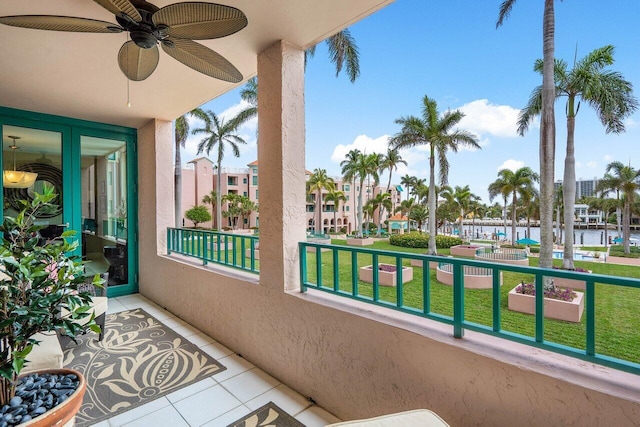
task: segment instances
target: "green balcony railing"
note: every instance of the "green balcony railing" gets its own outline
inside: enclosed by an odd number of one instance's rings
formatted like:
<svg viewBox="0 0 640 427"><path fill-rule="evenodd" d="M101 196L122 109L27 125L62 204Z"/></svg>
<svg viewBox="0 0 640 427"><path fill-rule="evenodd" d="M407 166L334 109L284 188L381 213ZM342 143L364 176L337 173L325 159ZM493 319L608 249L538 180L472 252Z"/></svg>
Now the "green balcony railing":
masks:
<svg viewBox="0 0 640 427"><path fill-rule="evenodd" d="M301 241L299 245L300 255L301 292L313 289L407 313L451 325L454 338L463 338L465 329L544 349L640 375L640 339L637 334L625 339L618 335L627 333L629 319L636 316L640 307L640 280L637 279L490 262L459 258L448 258L443 262L443 257ZM545 302L543 285L545 279L576 279L584 284L584 313L580 321L575 323L545 318ZM534 315L520 313L509 309L507 303L509 291L521 282L533 283L536 291L534 299ZM492 287L488 289L466 289L464 276L471 271L481 271L492 276ZM429 269L438 265L453 273L453 286L448 286L437 281L435 270ZM623 303L627 307L622 315L611 318L610 312ZM616 298L605 298L615 293ZM388 278L387 271L395 273Z"/></svg>
<svg viewBox="0 0 640 427"><path fill-rule="evenodd" d="M203 264L215 263L259 274L258 236L217 232L206 230L197 230L177 228L167 228L167 244L168 254L174 253L196 258L202 260Z"/></svg>

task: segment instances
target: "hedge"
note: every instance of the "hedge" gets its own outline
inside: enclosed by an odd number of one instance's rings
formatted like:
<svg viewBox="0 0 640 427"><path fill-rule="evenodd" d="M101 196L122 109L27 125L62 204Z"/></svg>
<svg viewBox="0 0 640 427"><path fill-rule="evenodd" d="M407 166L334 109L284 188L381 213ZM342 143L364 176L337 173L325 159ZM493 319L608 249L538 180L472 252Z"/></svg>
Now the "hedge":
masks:
<svg viewBox="0 0 640 427"><path fill-rule="evenodd" d="M403 234L395 234L390 237L390 244L396 246L412 248L428 248L429 235L427 234L415 232ZM440 235L436 235L436 248L441 249L449 248L452 246L459 245L463 243L462 239L458 237Z"/></svg>

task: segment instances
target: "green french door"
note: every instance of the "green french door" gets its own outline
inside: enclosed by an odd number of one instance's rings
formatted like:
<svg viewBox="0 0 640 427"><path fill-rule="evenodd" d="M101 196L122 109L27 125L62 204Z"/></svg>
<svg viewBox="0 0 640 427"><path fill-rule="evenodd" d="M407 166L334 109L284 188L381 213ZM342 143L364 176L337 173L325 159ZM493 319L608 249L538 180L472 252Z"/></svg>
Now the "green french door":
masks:
<svg viewBox="0 0 640 427"><path fill-rule="evenodd" d="M85 261L85 271L88 278L98 273L107 280L107 296L117 296L137 292L137 204L136 133L134 129L10 109L0 108L0 135L3 145L1 160L3 167L2 215L14 215L20 208L20 200L33 198L33 192L40 192L45 184L53 185L58 195L56 210L36 220L42 227L43 238L54 238L66 230L75 230L79 246L78 253ZM36 174L32 183L24 181L30 174Z"/></svg>

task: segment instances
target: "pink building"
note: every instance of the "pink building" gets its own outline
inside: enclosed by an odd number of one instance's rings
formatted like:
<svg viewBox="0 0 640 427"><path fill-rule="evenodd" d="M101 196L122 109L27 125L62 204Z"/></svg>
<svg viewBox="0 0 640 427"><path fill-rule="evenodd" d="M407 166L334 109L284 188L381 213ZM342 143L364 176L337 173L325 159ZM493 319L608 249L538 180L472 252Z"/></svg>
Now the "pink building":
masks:
<svg viewBox="0 0 640 427"><path fill-rule="evenodd" d="M183 223L186 227L191 225L189 221L185 219L184 213L195 205L203 205L203 198L216 189L217 179L216 167L212 161L205 157L199 157L189 162L182 172L182 213ZM347 233L353 232L356 228L357 205L358 195L360 188L359 182L353 183L343 181L341 177L333 177L336 185L336 190L343 191L347 200L338 204L338 211L335 216L335 202L324 200L329 191L323 190L322 195L323 199L321 220L323 233L328 233L334 229L334 221L338 231L343 230ZM247 168L222 168L221 190L220 195L237 194L248 197L254 203L259 204L259 193L258 160L248 163ZM317 218L316 207L316 193L308 195L306 206L307 230L314 231ZM254 212L249 216L243 219L243 224L238 224L237 228L259 227L259 212ZM390 190L393 207L399 205L401 198L401 188L391 185ZM363 204L380 192L387 191L383 186L373 187L373 194L367 187L363 196ZM378 223L378 216L377 211L371 221ZM212 227L212 221L201 225L206 228ZM223 218L224 226L230 226L227 219ZM389 217L389 212L385 211L383 221ZM312 172L307 171L307 179ZM223 203L223 212L225 207Z"/></svg>

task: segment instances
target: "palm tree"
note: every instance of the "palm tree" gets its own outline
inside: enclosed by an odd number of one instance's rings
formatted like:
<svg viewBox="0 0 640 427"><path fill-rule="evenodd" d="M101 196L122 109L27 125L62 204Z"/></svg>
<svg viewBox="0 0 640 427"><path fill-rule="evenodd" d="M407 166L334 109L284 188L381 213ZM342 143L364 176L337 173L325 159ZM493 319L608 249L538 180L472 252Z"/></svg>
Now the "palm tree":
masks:
<svg viewBox="0 0 640 427"><path fill-rule="evenodd" d="M465 187L455 186L454 190L451 196L451 201L460 213L458 224L458 236L461 237L462 235L462 228L464 219L469 210L469 206L471 202L473 196L477 197L470 190L469 185L463 186Z"/></svg>
<svg viewBox="0 0 640 427"><path fill-rule="evenodd" d="M427 209L422 205L417 205L409 212L408 217L409 219L416 222L419 233L422 233L422 225L428 217L432 217L430 216Z"/></svg>
<svg viewBox="0 0 640 427"><path fill-rule="evenodd" d="M508 169L503 169L498 172L499 178L498 180L502 185L500 193L504 195L512 195L512 201L511 207L512 215L512 228L511 241L515 246L516 236L517 214L517 209L518 195L534 192L533 182L539 182L539 175L531 170L529 167L522 167L514 172ZM491 187L490 192L491 195Z"/></svg>
<svg viewBox="0 0 640 427"><path fill-rule="evenodd" d="M505 238L507 233L507 202L509 194L508 190L508 186L506 182L503 177L499 176L496 180L489 185L488 190L489 194L490 202L492 201L500 194L503 198L503 206L501 209L501 217L503 218L504 232Z"/></svg>
<svg viewBox="0 0 640 427"><path fill-rule="evenodd" d="M325 169L316 168L308 180L308 190L309 194L316 192L316 200L317 220L315 226L315 234L322 234L322 190L332 191L335 190L335 182L333 178L329 177Z"/></svg>
<svg viewBox="0 0 640 427"><path fill-rule="evenodd" d="M221 201L226 202L227 206L226 211L221 215L230 220L230 225L233 230L237 229L237 218L243 213L240 206L242 202L242 197L245 197L234 193L230 193L222 196Z"/></svg>
<svg viewBox="0 0 640 427"><path fill-rule="evenodd" d="M523 205L527 221L527 238L531 238L531 232L530 219L539 209L538 201L539 197L539 192L535 187L531 186L531 187L523 189L521 196L521 201Z"/></svg>
<svg viewBox="0 0 640 427"><path fill-rule="evenodd" d="M330 60L336 65L336 78L344 68L351 82L354 83L360 73L358 48L353 37L348 29L345 29L326 39ZM313 57L315 54L316 45L305 51L305 64L308 57Z"/></svg>
<svg viewBox="0 0 640 427"><path fill-rule="evenodd" d="M247 196L240 196L239 209L242 223L242 227L244 230L245 217L250 216L253 211L258 211L258 204L253 201ZM251 225L249 222L249 228Z"/></svg>
<svg viewBox="0 0 640 427"><path fill-rule="evenodd" d="M217 193L214 189L207 196L206 194L202 200L202 203L209 204L211 205L212 211L212 218L216 219L216 207ZM216 229L218 225L219 224L212 224L212 229Z"/></svg>
<svg viewBox="0 0 640 427"><path fill-rule="evenodd" d="M389 194L392 180L392 174L395 169L397 171L398 165L402 164L407 165L407 163L402 157L397 150L389 148L383 158L381 166L384 170L389 170L389 177L387 186L386 190ZM392 199L392 210L394 204Z"/></svg>
<svg viewBox="0 0 640 427"><path fill-rule="evenodd" d="M347 200L346 196L344 191L334 189L329 191L325 198L326 201L332 201L334 204L334 232L338 234L337 221L337 213L339 209L340 202L346 202Z"/></svg>
<svg viewBox="0 0 640 427"><path fill-rule="evenodd" d="M564 192L562 183L554 190L554 204L556 212L556 237L555 241L557 244L561 244L563 240L563 231L561 218L564 217L564 198L563 194Z"/></svg>
<svg viewBox="0 0 640 427"><path fill-rule="evenodd" d="M390 146L397 149L414 147L422 145L428 145L430 150L429 205L429 243L428 254L436 255L436 246L435 237L436 229L435 158L437 153L438 158L440 183L443 185L447 184L449 165L446 156L448 149L456 153L460 145L481 149L475 136L469 132L454 128L465 115L458 110L448 111L441 115L438 110L436 101L425 95L423 99L423 105L422 118L411 116L397 119L396 123L402 126L402 130L390 140Z"/></svg>
<svg viewBox="0 0 640 427"><path fill-rule="evenodd" d="M623 201L624 205L623 212L623 242L625 255L630 253L630 226L631 208L635 201L636 193L640 188L640 170L637 170L630 165L626 166L617 160L608 164L606 170L606 174L599 184L602 188L615 189L623 193ZM609 173L613 171L613 175Z"/></svg>
<svg viewBox="0 0 640 427"><path fill-rule="evenodd" d="M356 149L349 152L344 160L340 164L344 181L352 181L355 185L356 179L359 181L359 186L357 208L357 237L363 237L363 191L367 177L372 174L376 183L378 180L378 170L377 165L373 162L373 158L363 153Z"/></svg>
<svg viewBox="0 0 640 427"><path fill-rule="evenodd" d="M612 212L618 210L619 206L619 200L610 198L604 198L604 194L608 191L603 191L601 197L591 197L587 198L585 202L587 203L590 209L598 209L604 213L604 237L605 247L608 247L608 219Z"/></svg>
<svg viewBox="0 0 640 427"><path fill-rule="evenodd" d="M405 176L401 178L400 184L404 186L407 190L407 199L408 201L411 192L411 188L415 182L416 181L416 177L409 176L407 173Z"/></svg>
<svg viewBox="0 0 640 427"><path fill-rule="evenodd" d="M614 46L608 45L594 50L584 58L576 62L572 70L568 70L566 61L556 59L554 66L555 71L556 97L567 97L566 113L567 117L567 142L563 182L564 186L564 208L565 238L563 268L573 269L573 236L575 212L576 181L575 176L575 121L580 105L580 98L594 108L607 133L618 133L626 131L623 121L637 109L637 101L632 94L632 84L623 78L620 73L611 71L605 68L614 63ZM521 111L518 122L520 135L525 132L533 119L541 112L541 87L535 88L526 107ZM538 60L533 68L540 73L543 67L542 60Z"/></svg>
<svg viewBox="0 0 640 427"><path fill-rule="evenodd" d="M408 215L409 212L416 206L417 206L413 198L402 201L394 210L395 213L400 213L402 217L403 216Z"/></svg>
<svg viewBox="0 0 640 427"><path fill-rule="evenodd" d="M336 65L336 78L344 68L351 82L354 83L360 73L358 49L355 40L351 35L349 30L345 29L326 39L328 47L330 60ZM247 81L240 93L241 98L252 105L242 112L250 119L257 116L258 84L257 78L253 77ZM314 57L316 46L313 46L305 51L305 65L308 57Z"/></svg>
<svg viewBox="0 0 640 427"><path fill-rule="evenodd" d="M392 203L390 193L386 192L384 193L380 192L376 196L369 200L367 204L371 205L374 211L378 208L378 219L377 236L381 236L381 230L382 216L385 208L390 212L392 208Z"/></svg>
<svg viewBox="0 0 640 427"><path fill-rule="evenodd" d="M246 144L246 141L236 134L237 130L246 120L246 116L242 112L228 120L218 117L213 111L208 110L203 117L204 122L204 127L195 129L191 132L195 135L201 134L205 135L198 145L198 154L205 151L208 156L212 149L216 148L217 152L216 160L217 172L217 184L216 188L219 197L216 200L216 224L222 224L221 205L221 199L220 195L221 187L221 178L222 172L221 167L225 152L225 147L228 143L235 157L239 157L240 155L238 144Z"/></svg>
<svg viewBox="0 0 640 427"><path fill-rule="evenodd" d="M555 92L553 63L555 54L555 23L554 0L544 0L543 25L543 61L541 111L539 155L540 169L540 220L541 248L539 258L539 267L552 268L553 250L553 202L555 155L555 115L554 110ZM505 0L500 4L499 17L495 27L500 27L509 15L517 0Z"/></svg>
<svg viewBox="0 0 640 427"><path fill-rule="evenodd" d="M181 221L182 209L181 205L182 193L182 176L181 172L182 168L181 153L181 149L185 147L185 144L190 131L189 124L187 116L190 115L202 119L206 114L202 109L197 108L192 110L188 113L177 118L174 124L175 142L174 184L174 195L175 217L175 227L178 228L182 226Z"/></svg>

